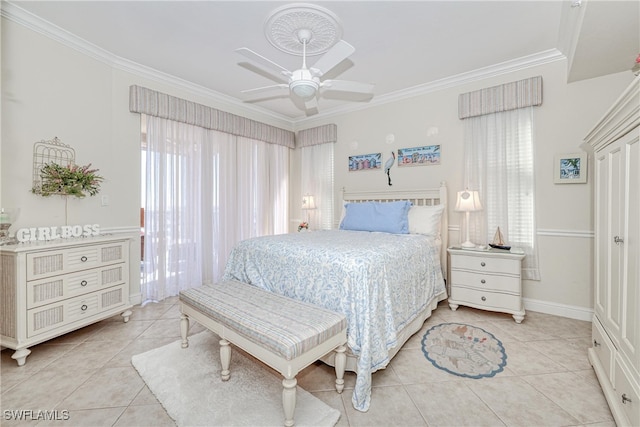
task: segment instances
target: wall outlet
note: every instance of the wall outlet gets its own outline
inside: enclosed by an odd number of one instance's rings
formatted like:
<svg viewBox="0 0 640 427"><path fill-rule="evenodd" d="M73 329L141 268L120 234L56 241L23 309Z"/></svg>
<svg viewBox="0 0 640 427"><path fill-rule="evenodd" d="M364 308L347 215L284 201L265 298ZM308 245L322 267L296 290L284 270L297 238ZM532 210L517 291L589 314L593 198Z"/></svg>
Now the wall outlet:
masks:
<svg viewBox="0 0 640 427"><path fill-rule="evenodd" d="M101 206L108 206L109 204L109 196L107 195L102 195L101 198Z"/></svg>

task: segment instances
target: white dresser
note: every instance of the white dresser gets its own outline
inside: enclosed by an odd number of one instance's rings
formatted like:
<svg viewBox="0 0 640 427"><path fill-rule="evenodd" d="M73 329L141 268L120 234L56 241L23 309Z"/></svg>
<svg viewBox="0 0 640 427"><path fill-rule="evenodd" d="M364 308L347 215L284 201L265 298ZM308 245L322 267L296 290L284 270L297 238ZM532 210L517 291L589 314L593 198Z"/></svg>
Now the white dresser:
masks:
<svg viewBox="0 0 640 427"><path fill-rule="evenodd" d="M0 345L16 350L12 356L21 366L31 352L28 348L34 345L120 313L126 323L131 313L129 299L129 249L130 239L121 237L100 236L91 238L61 239L49 242L24 243L0 247L0 263L1 271L0 296L2 307L0 331Z"/></svg>
<svg viewBox="0 0 640 427"><path fill-rule="evenodd" d="M455 311L460 304L480 309L509 313L513 315L515 322L520 323L524 320L525 312L521 292L521 262L525 255L502 250L477 251L452 247L448 249L450 257L450 295L448 301L451 309Z"/></svg>
<svg viewBox="0 0 640 427"><path fill-rule="evenodd" d="M640 426L640 77L636 77L632 83L587 136L584 141L593 149L595 171L593 179L594 189L595 236L594 271L595 286L592 348L587 352L618 426Z"/></svg>

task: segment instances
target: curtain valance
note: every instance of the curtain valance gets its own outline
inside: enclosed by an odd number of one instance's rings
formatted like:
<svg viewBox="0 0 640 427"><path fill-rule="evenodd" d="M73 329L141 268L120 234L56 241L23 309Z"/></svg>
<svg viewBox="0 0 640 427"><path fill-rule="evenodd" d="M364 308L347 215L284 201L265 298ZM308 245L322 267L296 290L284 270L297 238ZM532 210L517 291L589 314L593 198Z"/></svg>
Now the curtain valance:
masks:
<svg viewBox="0 0 640 427"><path fill-rule="evenodd" d="M142 87L133 84L130 88L129 108L131 112L140 113L206 128L274 144L283 145L291 148L295 148L295 134L291 131L279 128L200 104Z"/></svg>
<svg viewBox="0 0 640 427"><path fill-rule="evenodd" d="M320 126L299 131L296 136L296 143L297 147L306 147L320 144L337 142L337 124L328 124L326 125Z"/></svg>
<svg viewBox="0 0 640 427"><path fill-rule="evenodd" d="M462 94L459 97L459 118L462 119L489 114L517 109L532 106L538 106L542 104L542 77L539 76L526 79L479 90Z"/></svg>

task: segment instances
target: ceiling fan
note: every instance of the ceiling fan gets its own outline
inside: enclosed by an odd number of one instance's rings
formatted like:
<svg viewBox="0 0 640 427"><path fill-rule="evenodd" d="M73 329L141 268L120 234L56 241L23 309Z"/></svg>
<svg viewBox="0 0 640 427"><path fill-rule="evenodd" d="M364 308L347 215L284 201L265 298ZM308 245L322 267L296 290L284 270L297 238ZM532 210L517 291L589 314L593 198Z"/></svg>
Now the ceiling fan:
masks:
<svg viewBox="0 0 640 427"><path fill-rule="evenodd" d="M245 47L237 49L236 52L249 59L259 69L247 68L284 83L242 91L246 102L252 102L268 99L291 97L292 101L309 116L318 113L318 98L337 99L360 102L367 102L373 98L374 84L343 80L323 79L326 74L355 52L355 48L343 40L339 40L316 62L311 67L307 67L307 46L313 36L312 31L308 29L299 29L296 35L298 40L302 45L302 65L300 69L291 71Z"/></svg>

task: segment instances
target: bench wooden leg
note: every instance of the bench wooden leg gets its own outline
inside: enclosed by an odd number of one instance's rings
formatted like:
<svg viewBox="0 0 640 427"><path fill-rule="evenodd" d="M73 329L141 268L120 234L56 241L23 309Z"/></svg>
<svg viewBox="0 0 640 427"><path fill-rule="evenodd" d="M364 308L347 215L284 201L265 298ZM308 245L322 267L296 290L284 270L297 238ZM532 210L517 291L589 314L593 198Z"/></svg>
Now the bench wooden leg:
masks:
<svg viewBox="0 0 640 427"><path fill-rule="evenodd" d="M181 314L180 328L181 332L182 343L181 346L183 348L187 348L189 344L188 343L189 318L186 314Z"/></svg>
<svg viewBox="0 0 640 427"><path fill-rule="evenodd" d="M338 393L342 393L344 389L344 376L346 364L346 346L342 345L335 349L335 353L336 352L334 364L335 364L336 379L335 386Z"/></svg>
<svg viewBox="0 0 640 427"><path fill-rule="evenodd" d="M294 426L294 414L296 403L296 391L297 381L295 377L290 379L285 378L282 383L283 385L283 406L285 418L284 426L289 427Z"/></svg>
<svg viewBox="0 0 640 427"><path fill-rule="evenodd" d="M230 342L224 339L219 340L220 348L220 359L222 368L221 375L222 381L227 381L230 377L230 369L231 351Z"/></svg>

